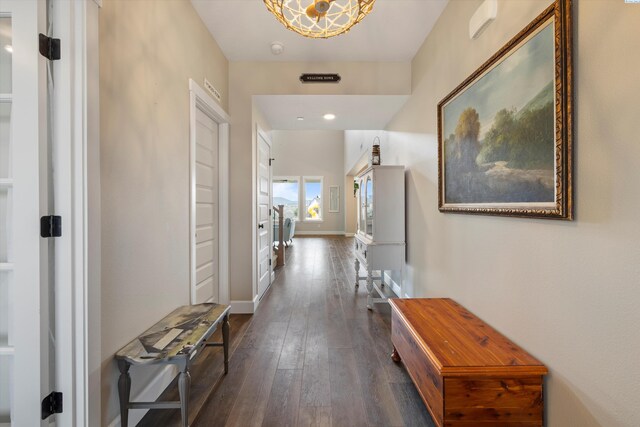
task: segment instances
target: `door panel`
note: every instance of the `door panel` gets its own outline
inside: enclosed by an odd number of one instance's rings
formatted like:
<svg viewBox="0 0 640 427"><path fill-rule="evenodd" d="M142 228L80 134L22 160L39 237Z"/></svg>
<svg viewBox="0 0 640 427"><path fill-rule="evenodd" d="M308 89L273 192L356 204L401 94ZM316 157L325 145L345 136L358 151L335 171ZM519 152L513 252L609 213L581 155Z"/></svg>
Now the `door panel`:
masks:
<svg viewBox="0 0 640 427"><path fill-rule="evenodd" d="M10 213L12 210L10 204L12 199L11 194L11 188L4 188L0 187L0 263L8 263L9 232L10 228Z"/></svg>
<svg viewBox="0 0 640 427"><path fill-rule="evenodd" d="M215 239L214 238L214 234L215 232L213 227L211 226L208 226L200 228L197 229L196 240L196 244L201 243Z"/></svg>
<svg viewBox="0 0 640 427"><path fill-rule="evenodd" d="M217 302L219 282L217 274L218 266L218 167L218 124L200 109L196 108L195 170L195 235L193 241L195 245L195 261L192 266L192 303L202 303L211 299Z"/></svg>
<svg viewBox="0 0 640 427"><path fill-rule="evenodd" d="M257 185L257 236L257 266L258 296L261 298L269 286L271 279L271 268L270 264L271 252L271 234L272 230L271 219L269 212L271 205L271 177L269 161L271 152L271 148L270 143L261 132L258 132Z"/></svg>
<svg viewBox="0 0 640 427"><path fill-rule="evenodd" d="M199 162L203 164L211 166L215 166L215 157L211 150L204 147L198 144L196 147L196 156Z"/></svg>
<svg viewBox="0 0 640 427"><path fill-rule="evenodd" d="M50 164L48 135L47 60L39 55L37 33L46 33L46 2L3 0L0 5L0 424L7 423L13 426L42 426L39 410L41 400L55 385L55 369L49 369L54 360L48 338L55 335L55 330L48 331L55 319L49 317L54 295L49 278L49 266L54 264L49 249L51 243L39 236L39 218L46 214L53 199L49 189Z"/></svg>
<svg viewBox="0 0 640 427"><path fill-rule="evenodd" d="M214 216L213 212L214 206L212 203L208 202L206 203L198 203L196 209L197 209L196 214L196 224L198 227L203 226L207 226L212 229Z"/></svg>
<svg viewBox="0 0 640 427"><path fill-rule="evenodd" d="M198 269L196 271L196 279L197 283L200 283L214 275L215 271L214 268L213 263L207 263L202 266Z"/></svg>
<svg viewBox="0 0 640 427"><path fill-rule="evenodd" d="M196 196L199 203L215 203L217 196L217 189L209 188L196 188Z"/></svg>

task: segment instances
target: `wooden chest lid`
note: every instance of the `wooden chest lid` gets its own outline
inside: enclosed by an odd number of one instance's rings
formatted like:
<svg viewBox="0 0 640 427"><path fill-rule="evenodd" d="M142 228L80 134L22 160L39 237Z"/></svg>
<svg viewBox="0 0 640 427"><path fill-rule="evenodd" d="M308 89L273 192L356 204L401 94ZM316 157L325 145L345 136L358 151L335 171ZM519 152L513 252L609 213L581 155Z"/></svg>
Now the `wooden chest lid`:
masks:
<svg viewBox="0 0 640 427"><path fill-rule="evenodd" d="M548 371L543 364L452 299L427 298L423 299L389 299L393 310L408 329L415 340L443 376L494 375L510 374L527 375L545 375Z"/></svg>

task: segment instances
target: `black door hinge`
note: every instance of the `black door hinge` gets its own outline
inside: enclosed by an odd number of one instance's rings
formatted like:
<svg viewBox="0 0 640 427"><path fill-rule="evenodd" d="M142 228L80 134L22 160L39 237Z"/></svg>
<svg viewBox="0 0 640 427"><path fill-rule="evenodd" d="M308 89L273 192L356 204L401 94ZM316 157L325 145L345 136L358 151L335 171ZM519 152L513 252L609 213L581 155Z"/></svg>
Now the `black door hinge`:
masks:
<svg viewBox="0 0 640 427"><path fill-rule="evenodd" d="M272 209L269 209L269 216L273 215L272 214Z"/></svg>
<svg viewBox="0 0 640 427"><path fill-rule="evenodd" d="M269 259L269 264L271 267L272 263L272 259Z"/></svg>
<svg viewBox="0 0 640 427"><path fill-rule="evenodd" d="M41 217L40 222L40 233L42 238L58 237L62 237L62 221L61 216L50 215Z"/></svg>
<svg viewBox="0 0 640 427"><path fill-rule="evenodd" d="M270 158L269 161L269 166L272 166L272 161L276 159L274 158Z"/></svg>
<svg viewBox="0 0 640 427"><path fill-rule="evenodd" d="M44 420L50 416L54 414L61 413L63 412L63 393L54 391L42 400L41 409L41 419Z"/></svg>
<svg viewBox="0 0 640 427"><path fill-rule="evenodd" d="M41 33L39 35L39 51L41 55L50 60L59 60L61 57L60 39L51 38Z"/></svg>

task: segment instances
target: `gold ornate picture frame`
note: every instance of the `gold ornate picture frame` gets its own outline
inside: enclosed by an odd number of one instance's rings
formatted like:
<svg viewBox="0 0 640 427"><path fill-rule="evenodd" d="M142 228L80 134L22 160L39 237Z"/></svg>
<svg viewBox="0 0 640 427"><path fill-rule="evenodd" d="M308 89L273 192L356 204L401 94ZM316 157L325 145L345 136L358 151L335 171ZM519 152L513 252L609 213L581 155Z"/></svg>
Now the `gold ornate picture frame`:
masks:
<svg viewBox="0 0 640 427"><path fill-rule="evenodd" d="M573 220L572 168L572 0L557 0L438 104L438 162L439 210L443 212L547 218Z"/></svg>

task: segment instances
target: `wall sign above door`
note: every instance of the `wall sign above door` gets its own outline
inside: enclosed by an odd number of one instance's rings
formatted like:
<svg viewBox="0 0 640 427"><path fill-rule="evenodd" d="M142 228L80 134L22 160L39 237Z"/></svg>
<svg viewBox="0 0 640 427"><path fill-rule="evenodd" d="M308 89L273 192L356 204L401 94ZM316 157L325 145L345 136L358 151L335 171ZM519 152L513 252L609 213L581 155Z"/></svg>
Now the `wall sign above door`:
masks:
<svg viewBox="0 0 640 427"><path fill-rule="evenodd" d="M342 80L339 74L323 74L305 73L300 75L300 81L303 83L338 83Z"/></svg>

